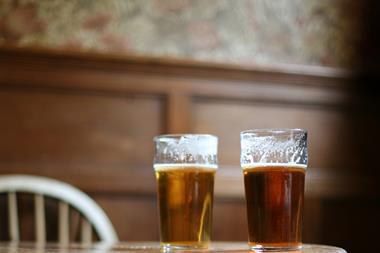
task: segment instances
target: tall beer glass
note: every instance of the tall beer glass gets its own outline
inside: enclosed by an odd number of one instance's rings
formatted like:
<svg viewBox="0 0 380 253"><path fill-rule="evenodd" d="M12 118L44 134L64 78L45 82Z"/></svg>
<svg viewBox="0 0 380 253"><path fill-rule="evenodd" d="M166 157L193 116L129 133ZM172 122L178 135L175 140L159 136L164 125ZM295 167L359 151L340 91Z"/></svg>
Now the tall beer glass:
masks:
<svg viewBox="0 0 380 253"><path fill-rule="evenodd" d="M161 246L165 249L184 249L207 248L209 243L212 223L213 190L214 186L214 177L217 167L217 137L210 135L166 135L154 137L155 147L154 167L158 188L158 201L160 221L160 232Z"/></svg>
<svg viewBox="0 0 380 253"><path fill-rule="evenodd" d="M254 250L291 250L300 249L302 245L302 225L304 194L304 183L308 157L307 146L307 135L306 131L299 129L258 129L245 131L241 132L241 165L243 170L246 199L249 236L249 246Z"/></svg>

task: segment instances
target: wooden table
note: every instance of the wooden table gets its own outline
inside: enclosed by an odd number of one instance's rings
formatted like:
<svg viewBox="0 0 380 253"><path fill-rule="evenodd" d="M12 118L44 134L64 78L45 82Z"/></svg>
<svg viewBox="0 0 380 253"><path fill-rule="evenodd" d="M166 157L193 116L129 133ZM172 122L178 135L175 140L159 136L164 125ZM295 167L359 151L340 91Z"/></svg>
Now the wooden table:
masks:
<svg viewBox="0 0 380 253"><path fill-rule="evenodd" d="M47 244L43 246L32 243L0 243L0 253L106 253L121 253L125 252L132 253L146 252L151 253L161 253L159 243L155 242L122 242L115 244L106 244L98 243L85 246L86 245L75 244L65 247L60 246L57 244ZM208 250L188 250L184 251L180 250L176 250L176 252L212 252L249 253L253 253L248 248L247 244L242 242L213 242ZM289 251L293 253L347 253L346 251L340 248L330 246L320 245L305 244L302 250L298 251Z"/></svg>

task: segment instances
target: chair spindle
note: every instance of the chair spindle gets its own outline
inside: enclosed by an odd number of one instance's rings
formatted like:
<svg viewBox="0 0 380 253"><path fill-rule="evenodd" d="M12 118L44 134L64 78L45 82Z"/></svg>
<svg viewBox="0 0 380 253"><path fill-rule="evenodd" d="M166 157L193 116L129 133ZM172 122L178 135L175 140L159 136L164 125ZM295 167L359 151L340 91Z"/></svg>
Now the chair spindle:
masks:
<svg viewBox="0 0 380 253"><path fill-rule="evenodd" d="M20 238L19 235L19 231L18 212L17 201L17 197L15 192L9 192L8 195L8 205L9 225L9 230L10 238L12 242L18 242Z"/></svg>
<svg viewBox="0 0 380 253"><path fill-rule="evenodd" d="M43 195L39 194L36 194L34 199L35 203L35 221L36 227L35 225L36 232L35 230L36 238L36 242L39 244L44 244L46 241L46 233L45 214L44 199Z"/></svg>
<svg viewBox="0 0 380 253"><path fill-rule="evenodd" d="M59 244L64 245L68 245L69 241L69 205L65 202L59 202L59 234L58 238Z"/></svg>
<svg viewBox="0 0 380 253"><path fill-rule="evenodd" d="M92 243L92 229L91 225L89 221L83 217L82 216L81 229L81 240L83 245L87 245L91 243Z"/></svg>

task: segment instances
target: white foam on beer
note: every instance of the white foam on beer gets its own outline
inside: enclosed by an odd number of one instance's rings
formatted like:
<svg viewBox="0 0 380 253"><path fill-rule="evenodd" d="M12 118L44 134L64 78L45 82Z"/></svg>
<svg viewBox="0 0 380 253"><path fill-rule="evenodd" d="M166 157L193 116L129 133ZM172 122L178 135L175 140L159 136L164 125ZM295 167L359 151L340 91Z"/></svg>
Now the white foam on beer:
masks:
<svg viewBox="0 0 380 253"><path fill-rule="evenodd" d="M169 137L164 139L164 137L160 138L160 142L167 144L167 150L174 152L190 154L194 156L199 155L206 155L204 154L217 155L217 145L218 141L217 137L210 135L183 135L178 139L174 139Z"/></svg>
<svg viewBox="0 0 380 253"><path fill-rule="evenodd" d="M270 163L268 164L280 163L301 164L306 163L307 159L306 133L280 136L259 136L249 133L241 134L241 163L258 163L263 164Z"/></svg>
<svg viewBox="0 0 380 253"><path fill-rule="evenodd" d="M184 169L189 168L193 168L205 170L217 170L218 166L217 165L205 164L183 164L180 163L176 164L154 164L154 169L155 171L172 170Z"/></svg>
<svg viewBox="0 0 380 253"><path fill-rule="evenodd" d="M242 167L243 170L250 169L260 168L271 167L278 167L295 168L307 170L307 165L303 164L289 163L250 163L248 164L243 164Z"/></svg>

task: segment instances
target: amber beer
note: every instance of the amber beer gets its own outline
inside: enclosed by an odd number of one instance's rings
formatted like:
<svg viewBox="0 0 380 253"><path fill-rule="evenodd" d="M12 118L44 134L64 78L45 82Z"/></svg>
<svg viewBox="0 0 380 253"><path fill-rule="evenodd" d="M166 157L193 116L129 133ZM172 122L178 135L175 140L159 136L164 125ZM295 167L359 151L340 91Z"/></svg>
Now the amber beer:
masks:
<svg viewBox="0 0 380 253"><path fill-rule="evenodd" d="M241 132L241 166L243 169L246 199L249 237L249 245L251 249L260 251L267 250L284 251L297 250L302 247L302 224L304 193L305 175L308 160L307 141L307 131L302 129L254 129Z"/></svg>
<svg viewBox="0 0 380 253"><path fill-rule="evenodd" d="M302 244L302 218L304 197L305 165L273 164L256 164L243 167L248 217L249 239L249 245L253 248L270 248L274 247L285 248L299 248Z"/></svg>
<svg viewBox="0 0 380 253"><path fill-rule="evenodd" d="M158 136L154 138L155 147L154 166L158 189L157 193L160 222L160 241L161 247L164 251L173 250L203 249L208 247L211 233L213 196L214 176L217 169L217 146L218 140L216 136L205 134L172 134Z"/></svg>
<svg viewBox="0 0 380 253"><path fill-rule="evenodd" d="M184 164L157 164L154 166L158 187L158 197L160 217L160 228L161 244L169 247L174 245L174 248L207 248L209 242L212 222L212 208L213 198L214 176L216 170L216 166Z"/></svg>

